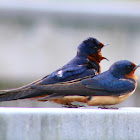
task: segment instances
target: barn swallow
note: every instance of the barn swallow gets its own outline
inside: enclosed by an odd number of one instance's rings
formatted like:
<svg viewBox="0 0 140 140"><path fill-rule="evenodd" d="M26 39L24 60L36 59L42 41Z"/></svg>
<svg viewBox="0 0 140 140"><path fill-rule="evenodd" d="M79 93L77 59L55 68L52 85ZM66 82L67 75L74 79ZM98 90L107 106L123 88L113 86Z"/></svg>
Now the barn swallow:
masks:
<svg viewBox="0 0 140 140"><path fill-rule="evenodd" d="M91 106L114 105L122 102L127 99L130 95L132 95L135 90L137 86L137 80L136 82L137 77L134 74L135 71L140 65L135 65L134 63L127 60L123 60L115 62L107 71L106 71L102 73L91 78L83 79L78 79L70 81L59 83L47 85L35 85L31 87L35 90L36 90L36 94L32 93L33 92L28 92L28 96L26 93L27 91L18 92L13 94L2 94L0 97L0 101L12 100L29 98L29 99L34 97L34 99L41 101L48 101L48 100L56 103L65 105L69 105L76 101L77 102L85 103L90 106Z"/></svg>
<svg viewBox="0 0 140 140"><path fill-rule="evenodd" d="M105 105L114 105L122 102L127 99L130 95L132 95L135 90L137 86L137 80L136 82L137 77L134 74L135 71L140 65L135 65L134 63L127 60L122 60L114 63L109 69L109 70L102 73L92 78L85 79L78 81L73 81L60 83L52 85L48 85L44 86L45 85L33 87L39 90L43 90L45 93L50 94L49 96L45 96L39 99L42 100L48 100L61 104L71 104L71 103L76 101L80 102L85 103L90 106Z"/></svg>
<svg viewBox="0 0 140 140"><path fill-rule="evenodd" d="M12 94L20 92L27 90L35 94L36 94L36 90L30 89L30 86L33 85L40 85L55 84L61 82L71 81L72 80L82 78L92 77L100 73L101 72L100 61L108 58L103 57L101 53L101 49L108 44L105 45L98 41L97 39L90 37L85 40L78 46L77 55L69 62L65 65L59 69L48 75L36 81L24 86L17 88L13 89L1 90L0 93L2 96L3 94L7 96L8 94L9 93L12 97ZM7 100L6 98L5 100ZM28 92L27 93L28 95Z"/></svg>
<svg viewBox="0 0 140 140"><path fill-rule="evenodd" d="M40 84L46 85L47 84L51 84L68 81L84 77L89 76L93 76L98 74L102 71L101 70L100 64L101 60L105 59L109 60L101 55L101 49L105 46L109 44L107 44L105 45L98 41L97 39L93 38L90 37L82 42L78 47L77 54L72 60L65 65L59 69L55 71L51 74L47 76L42 79Z"/></svg>

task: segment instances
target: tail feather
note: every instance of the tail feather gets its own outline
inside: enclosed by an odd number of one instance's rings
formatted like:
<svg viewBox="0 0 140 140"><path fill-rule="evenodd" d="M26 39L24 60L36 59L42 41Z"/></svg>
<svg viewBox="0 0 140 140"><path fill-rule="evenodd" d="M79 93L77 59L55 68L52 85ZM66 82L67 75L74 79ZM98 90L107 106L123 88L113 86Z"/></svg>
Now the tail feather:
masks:
<svg viewBox="0 0 140 140"><path fill-rule="evenodd" d="M35 89L28 89L24 90L19 90L13 91L13 90L5 92L6 93L1 93L0 96L0 102L5 101L15 100L20 99L31 98L44 95L46 94L46 92L37 90Z"/></svg>
<svg viewBox="0 0 140 140"><path fill-rule="evenodd" d="M26 95L31 94L32 91L33 95L35 91L36 93L36 90L34 90L30 89L31 85L37 85L38 84L43 80L41 79L38 80L24 86L17 88L2 90L0 90L0 102L3 101L7 101L21 99L25 97L23 96L28 96Z"/></svg>
<svg viewBox="0 0 140 140"><path fill-rule="evenodd" d="M0 90L0 101L7 101L19 99L25 94L25 90L27 92L29 92L29 87L26 87L26 89L20 88L11 89L5 90Z"/></svg>
<svg viewBox="0 0 140 140"><path fill-rule="evenodd" d="M57 98L69 95L80 95L84 96L88 94L91 94L93 92L89 93L89 88L87 91L87 89L80 81L83 79L88 78L86 77L83 78L81 78L65 82L57 83L56 84L42 85L41 84L42 79L36 81L24 86L17 88L14 89L0 90L0 102L3 101L7 101L20 99L31 98L37 98L43 96L45 96L45 100Z"/></svg>

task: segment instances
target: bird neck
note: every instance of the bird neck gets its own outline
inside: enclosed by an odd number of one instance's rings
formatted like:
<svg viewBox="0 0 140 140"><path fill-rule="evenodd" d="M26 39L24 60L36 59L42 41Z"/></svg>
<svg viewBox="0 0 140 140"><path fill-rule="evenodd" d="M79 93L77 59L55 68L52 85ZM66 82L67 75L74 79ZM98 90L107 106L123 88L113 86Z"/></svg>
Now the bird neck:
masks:
<svg viewBox="0 0 140 140"><path fill-rule="evenodd" d="M114 76L118 78L132 79L135 81L138 79L137 76L134 75L134 71L130 72L131 73L124 75L125 74L121 74L116 71L114 71L111 67L110 71L112 74Z"/></svg>
<svg viewBox="0 0 140 140"><path fill-rule="evenodd" d="M96 63L100 63L102 61L100 60L106 59L106 58L102 56L101 51L96 52L98 53L89 54L83 53L79 50L77 52L77 56L80 57L84 57L90 59L88 60L92 60L96 62Z"/></svg>
<svg viewBox="0 0 140 140"><path fill-rule="evenodd" d="M96 54L92 54L88 55L88 59L91 60L92 60L99 64L101 61L101 60L105 59L102 55L100 51Z"/></svg>
<svg viewBox="0 0 140 140"><path fill-rule="evenodd" d="M139 78L135 75L134 74L135 71L133 71L128 74L124 76L126 77L124 78L131 79L137 80Z"/></svg>
<svg viewBox="0 0 140 140"><path fill-rule="evenodd" d="M89 62L91 66L91 68L94 68L97 72L98 74L101 73L101 68L100 63L95 62L97 61L91 60Z"/></svg>
<svg viewBox="0 0 140 140"><path fill-rule="evenodd" d="M79 53L78 52L77 57L81 59L78 59L81 61L79 62L88 63L89 69L90 69L94 68L99 74L101 71L100 61L105 58L100 59L102 58L98 58L100 57L97 55L92 54L94 55L85 55L81 53Z"/></svg>

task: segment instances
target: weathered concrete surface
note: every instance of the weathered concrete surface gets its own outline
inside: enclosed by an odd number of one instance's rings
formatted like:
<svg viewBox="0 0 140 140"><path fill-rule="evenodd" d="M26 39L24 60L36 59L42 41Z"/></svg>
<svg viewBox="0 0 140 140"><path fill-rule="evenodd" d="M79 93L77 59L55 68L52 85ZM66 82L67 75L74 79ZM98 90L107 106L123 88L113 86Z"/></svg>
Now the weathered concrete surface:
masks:
<svg viewBox="0 0 140 140"><path fill-rule="evenodd" d="M0 140L130 140L140 140L140 108L125 108L117 110L105 109L89 109L83 108L79 109L61 108L5 108L0 108Z"/></svg>

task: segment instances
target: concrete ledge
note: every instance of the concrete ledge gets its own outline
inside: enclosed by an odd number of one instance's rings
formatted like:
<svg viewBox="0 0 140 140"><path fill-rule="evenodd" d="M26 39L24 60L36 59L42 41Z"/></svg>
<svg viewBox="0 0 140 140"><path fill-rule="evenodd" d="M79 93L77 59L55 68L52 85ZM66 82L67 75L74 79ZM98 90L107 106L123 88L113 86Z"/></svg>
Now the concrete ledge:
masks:
<svg viewBox="0 0 140 140"><path fill-rule="evenodd" d="M59 108L0 108L0 140L129 140L127 139L134 140L140 140L140 108L124 108L116 110L106 109L88 109L80 108L82 109Z"/></svg>

